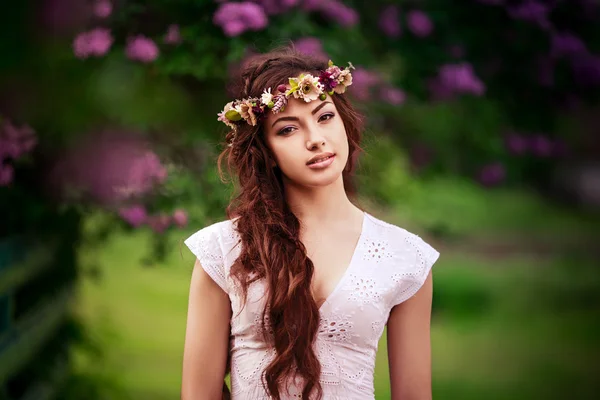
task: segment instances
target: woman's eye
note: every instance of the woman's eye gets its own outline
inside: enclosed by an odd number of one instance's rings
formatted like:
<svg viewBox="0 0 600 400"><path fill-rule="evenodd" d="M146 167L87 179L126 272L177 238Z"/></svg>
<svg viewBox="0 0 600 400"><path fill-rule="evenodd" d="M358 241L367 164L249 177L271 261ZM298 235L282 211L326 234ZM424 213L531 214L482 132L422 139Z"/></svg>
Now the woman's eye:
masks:
<svg viewBox="0 0 600 400"><path fill-rule="evenodd" d="M278 132L278 135L285 135L290 134L293 130L295 128L291 127L286 127L282 129Z"/></svg>
<svg viewBox="0 0 600 400"><path fill-rule="evenodd" d="M334 115L333 113L325 113L319 118L319 122L331 119L335 116Z"/></svg>

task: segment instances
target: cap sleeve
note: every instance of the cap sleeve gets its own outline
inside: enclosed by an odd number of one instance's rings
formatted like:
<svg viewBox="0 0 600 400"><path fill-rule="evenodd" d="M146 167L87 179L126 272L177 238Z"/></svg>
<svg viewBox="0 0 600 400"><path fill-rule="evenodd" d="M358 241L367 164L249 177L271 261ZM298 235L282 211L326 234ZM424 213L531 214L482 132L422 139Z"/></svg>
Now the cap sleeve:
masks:
<svg viewBox="0 0 600 400"><path fill-rule="evenodd" d="M225 270L221 236L218 223L204 228L187 238L184 242L191 252L195 255L206 273L228 294L228 288Z"/></svg>
<svg viewBox="0 0 600 400"><path fill-rule="evenodd" d="M408 255L407 259L408 263L405 267L405 270L402 275L404 277L398 282L392 306L399 304L414 296L423 285L429 274L432 267L439 257L440 253L418 236L409 232L405 232L408 234L404 237L405 243L408 247Z"/></svg>

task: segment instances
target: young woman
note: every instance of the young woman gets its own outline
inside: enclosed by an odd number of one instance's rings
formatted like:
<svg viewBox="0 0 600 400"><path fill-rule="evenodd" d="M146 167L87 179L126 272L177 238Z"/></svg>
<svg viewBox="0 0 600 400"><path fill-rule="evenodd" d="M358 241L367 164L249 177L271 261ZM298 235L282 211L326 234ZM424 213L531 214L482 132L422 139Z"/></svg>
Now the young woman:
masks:
<svg viewBox="0 0 600 400"><path fill-rule="evenodd" d="M219 399L225 396L224 377L230 370L232 399L374 399L374 361L380 336L387 324L388 349L392 399L423 400L431 399L430 326L432 288L431 267L440 254L419 237L399 227L382 221L358 208L350 200L354 192L351 179L358 152L362 121L344 93L352 81L352 65L342 68L284 49L258 56L241 73L242 83L235 101L227 104L218 119L229 126L226 149L220 156L238 182L239 193L227 210L228 219L203 228L184 242L197 257L191 281L183 365L182 400Z"/></svg>

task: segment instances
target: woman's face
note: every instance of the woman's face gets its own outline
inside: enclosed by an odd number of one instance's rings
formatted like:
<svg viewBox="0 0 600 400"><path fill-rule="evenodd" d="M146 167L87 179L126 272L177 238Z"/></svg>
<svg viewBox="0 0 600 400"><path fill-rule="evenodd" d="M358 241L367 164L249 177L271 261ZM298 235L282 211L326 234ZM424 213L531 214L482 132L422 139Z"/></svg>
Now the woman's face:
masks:
<svg viewBox="0 0 600 400"><path fill-rule="evenodd" d="M264 130L267 144L273 153L277 165L287 179L301 186L314 187L329 185L340 177L346 165L349 154L348 141L344 124L330 96L323 100L315 100L307 103L303 100L290 97L284 111L276 114L269 113L264 123ZM311 162L315 157L324 159L315 163Z"/></svg>

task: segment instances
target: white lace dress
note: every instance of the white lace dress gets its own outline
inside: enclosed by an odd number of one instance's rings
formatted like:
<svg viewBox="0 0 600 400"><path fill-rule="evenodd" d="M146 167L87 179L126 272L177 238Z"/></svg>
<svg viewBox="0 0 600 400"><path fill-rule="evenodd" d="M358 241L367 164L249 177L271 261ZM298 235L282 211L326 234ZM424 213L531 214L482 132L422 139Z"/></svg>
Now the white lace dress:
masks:
<svg viewBox="0 0 600 400"><path fill-rule="evenodd" d="M374 371L377 346L392 307L408 299L416 293L423 284L432 266L439 256L437 251L419 237L402 228L384 222L365 212L361 235L347 270L333 291L319 309L321 317L321 326L314 346L322 366L321 382L325 399L363 400L374 399ZM265 368L274 356L274 351L262 340L260 320L265 301L263 297L264 287L262 282L256 282L249 287L247 306L242 308L240 295L233 280L229 275L230 267L240 253L239 237L234 228L234 222L227 220L206 227L190 237L184 242L197 257L208 274L230 296L232 313L230 342L232 399L269 399L261 382L261 376ZM291 384L288 399L300 398L301 390L299 384Z"/></svg>

